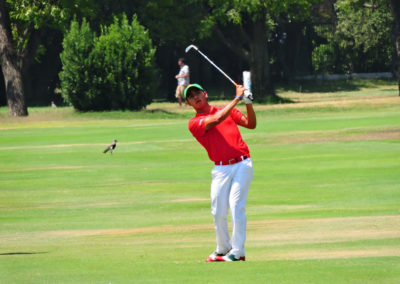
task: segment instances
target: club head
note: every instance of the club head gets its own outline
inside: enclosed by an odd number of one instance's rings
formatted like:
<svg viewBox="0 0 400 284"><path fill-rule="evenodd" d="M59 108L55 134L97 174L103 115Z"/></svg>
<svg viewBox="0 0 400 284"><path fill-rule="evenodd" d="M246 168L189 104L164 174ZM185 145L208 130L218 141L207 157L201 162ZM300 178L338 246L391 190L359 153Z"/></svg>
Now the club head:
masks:
<svg viewBox="0 0 400 284"><path fill-rule="evenodd" d="M185 49L185 53L187 53L190 49L195 48L193 49L197 50L199 49L194 45L190 45Z"/></svg>

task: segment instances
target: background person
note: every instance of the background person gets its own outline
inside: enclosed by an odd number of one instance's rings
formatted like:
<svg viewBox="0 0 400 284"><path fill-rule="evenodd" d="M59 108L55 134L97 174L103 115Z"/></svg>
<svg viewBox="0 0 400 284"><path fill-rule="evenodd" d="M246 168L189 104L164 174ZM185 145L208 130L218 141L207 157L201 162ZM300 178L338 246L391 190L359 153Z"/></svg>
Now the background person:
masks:
<svg viewBox="0 0 400 284"><path fill-rule="evenodd" d="M237 125L252 129L256 128L256 116L249 96L244 94L245 88L239 84L236 88L236 96L227 106L219 108L209 105L207 100L208 96L207 92L198 84L192 84L185 89L184 94L187 104L193 107L196 112L196 116L189 120L189 129L192 134L207 151L210 159L215 163L212 173L211 196L211 211L214 218L217 246L215 251L206 259L207 262L220 261L245 261L245 254L244 245L246 237L246 222L245 207L250 184L253 178L253 168L248 147L242 138ZM244 96L246 106L247 116L234 108ZM232 245L230 241L227 220L228 209L230 209L232 218Z"/></svg>
<svg viewBox="0 0 400 284"><path fill-rule="evenodd" d="M174 77L177 79L177 84L176 93L175 95L178 100L180 106L182 105L182 101L184 97L184 92L185 88L189 85L190 81L190 79L189 66L185 64L185 59L183 58L179 58L178 61L178 65L180 66L180 70L178 74Z"/></svg>

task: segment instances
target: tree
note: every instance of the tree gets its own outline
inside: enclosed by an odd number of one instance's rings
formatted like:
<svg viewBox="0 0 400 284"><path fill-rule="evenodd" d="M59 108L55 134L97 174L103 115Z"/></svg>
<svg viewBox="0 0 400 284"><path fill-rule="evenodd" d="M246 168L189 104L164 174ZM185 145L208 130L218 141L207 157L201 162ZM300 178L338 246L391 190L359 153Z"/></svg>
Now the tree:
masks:
<svg viewBox="0 0 400 284"><path fill-rule="evenodd" d="M39 61L41 57L46 53L46 46L50 46L43 42L46 38L53 31L60 33L64 30L73 14L85 14L88 16L92 15L96 7L93 0L79 0L75 1L59 0L48 1L44 0L0 0L0 40L1 66L5 84L7 100L9 108L9 114L12 116L24 116L28 115L26 100L26 94L30 89L25 87L31 86L30 82L33 77L29 72L32 65Z"/></svg>
<svg viewBox="0 0 400 284"><path fill-rule="evenodd" d="M308 16L311 5L320 1L316 0L298 0L278 1L270 0L266 1L256 0L232 0L228 1L222 0L213 1L203 1L203 7L204 15L200 29L201 36L205 37L209 36L213 33L240 58L249 64L252 77L252 91L255 93L255 97L261 100L270 100L274 101L279 99L276 95L274 89L274 85L271 78L270 58L271 54L270 48L268 43L271 35L271 30L280 14L285 13L294 19ZM227 32L227 29L222 29L223 26L231 26L231 32Z"/></svg>
<svg viewBox="0 0 400 284"><path fill-rule="evenodd" d="M357 42L361 43L364 47L364 49L368 49L369 46L375 45L382 51L382 43L385 50L389 50L390 44L387 44L391 34L392 46L391 50L393 50L392 62L394 73L397 78L399 87L399 97L400 95L400 3L396 0L390 0L389 2L385 0L376 0L371 2L363 0L343 1L340 2L350 2L344 5L363 7L365 9L357 9L363 14L368 14L364 19L369 19L365 22L374 24L365 25L364 21L362 28L364 33L357 33L361 36L355 37L354 41L357 45ZM349 26L342 29L348 31ZM360 17L356 17L358 20Z"/></svg>
<svg viewBox="0 0 400 284"><path fill-rule="evenodd" d="M381 4L371 9L365 9L365 5L364 0L338 0L335 6L337 13L337 24L334 36L340 47L344 52L347 61L349 65L349 72L353 72L359 69L359 71L381 71L389 69L392 61L391 30L392 19L389 4L385 1L381 1Z"/></svg>
<svg viewBox="0 0 400 284"><path fill-rule="evenodd" d="M7 101L9 108L9 116L27 116L28 114L27 107L25 101L22 77L22 68L21 55L19 54L14 46L13 41L11 24L9 16L9 11L5 1L0 1L0 42L1 66L4 78L6 91Z"/></svg>
<svg viewBox="0 0 400 284"><path fill-rule="evenodd" d="M391 6L391 10L393 18L392 34L392 38L393 40L395 53L394 60L394 67L396 76L398 80L399 92L399 97L400 95L400 4L398 0L391 0L390 2Z"/></svg>
<svg viewBox="0 0 400 284"><path fill-rule="evenodd" d="M372 4L365 3L365 0L326 0L320 8L318 15L320 24L315 23L315 29L320 39L315 40L313 55L313 64L316 71L320 73L342 73L365 72L380 72L390 70L392 63L391 29L392 19L387 1L383 0L377 0Z"/></svg>

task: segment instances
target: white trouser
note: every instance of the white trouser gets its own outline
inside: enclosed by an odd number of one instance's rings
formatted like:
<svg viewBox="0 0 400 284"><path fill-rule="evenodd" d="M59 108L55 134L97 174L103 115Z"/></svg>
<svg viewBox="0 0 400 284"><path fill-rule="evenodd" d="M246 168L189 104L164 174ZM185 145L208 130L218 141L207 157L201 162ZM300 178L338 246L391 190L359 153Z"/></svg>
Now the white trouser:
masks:
<svg viewBox="0 0 400 284"><path fill-rule="evenodd" d="M249 158L238 163L231 165L219 166L215 166L212 172L211 197L211 211L214 218L214 222L217 244L216 252L220 253L225 253L232 248L232 252L237 258L245 255L244 245L246 237L246 223L245 206L250 184L253 178L253 173L252 160ZM230 207L232 224L232 246L230 242L227 219L228 209Z"/></svg>

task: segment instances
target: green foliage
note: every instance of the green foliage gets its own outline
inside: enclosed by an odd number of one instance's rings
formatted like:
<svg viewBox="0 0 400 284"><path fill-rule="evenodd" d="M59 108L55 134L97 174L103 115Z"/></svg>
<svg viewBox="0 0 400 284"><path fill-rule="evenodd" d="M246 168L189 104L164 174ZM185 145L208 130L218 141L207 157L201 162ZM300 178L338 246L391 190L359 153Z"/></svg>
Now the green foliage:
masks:
<svg viewBox="0 0 400 284"><path fill-rule="evenodd" d="M33 0L28 0L24 1L20 0L6 0L10 11L9 14L11 22L13 37L17 50L24 50L29 40L32 31L44 26L56 26L65 21L66 15L59 4L49 3L49 1Z"/></svg>
<svg viewBox="0 0 400 284"><path fill-rule="evenodd" d="M63 98L77 109L81 111L98 110L110 110L123 109L137 110L141 109L151 102L154 93L157 86L157 80L153 60L155 50L146 30L139 23L135 15L130 25L125 14L120 19L116 17L111 25L102 27L100 36L96 36L91 30L88 23L84 20L80 26L76 20L72 21L70 29L65 36L63 44L64 50L61 55L63 69L60 75L62 94Z"/></svg>
<svg viewBox="0 0 400 284"><path fill-rule="evenodd" d="M11 22L14 42L17 49L21 51L25 49L33 31L38 30L45 27L54 30L60 30L62 31L67 28L69 22L73 15L83 13L89 18L95 12L95 2L91 0L78 0L73 2L65 0L46 1L44 0L6 0L8 6L10 11L9 14Z"/></svg>
<svg viewBox="0 0 400 284"><path fill-rule="evenodd" d="M336 4L338 23L336 30L336 35L340 40L341 47L346 48L359 48L366 52L384 43L386 44L390 42L390 37L392 18L389 7L386 1L382 2L380 6L374 9L365 8L363 5L365 1L355 0L339 0Z"/></svg>
<svg viewBox="0 0 400 284"><path fill-rule="evenodd" d="M314 49L312 53L312 62L315 69L318 73L329 73L334 65L334 58L335 54L334 47L330 44L321 44Z"/></svg>
<svg viewBox="0 0 400 284"><path fill-rule="evenodd" d="M84 18L81 25L75 20L71 22L71 26L69 30L65 35L63 42L63 47L64 49L60 56L63 64L63 70L60 74L62 93L64 99L73 105L78 109L83 109L88 105L90 105L90 97L85 95L86 93L90 92L89 72L92 70L89 67L91 64L89 56L94 46L95 33L91 31L89 24Z"/></svg>
<svg viewBox="0 0 400 284"><path fill-rule="evenodd" d="M392 59L392 47L391 38L392 18L389 5L386 1L381 0L373 2L378 6L374 8L367 8L363 6L366 1L356 0L338 0L335 4L335 9L337 20L334 26L326 27L317 27L316 32L322 37L326 39L326 42L316 47L313 51L312 58L315 70L320 73L334 73L386 71L390 70Z"/></svg>
<svg viewBox="0 0 400 284"><path fill-rule="evenodd" d="M193 0L158 0L156 1L135 1L133 10L136 12L141 23L145 25L149 30L151 37L159 46L169 44L175 46L177 42L180 43L185 43L197 40L198 36L194 31L195 31L198 25L198 19L202 16L201 1Z"/></svg>
<svg viewBox="0 0 400 284"><path fill-rule="evenodd" d="M268 18L275 18L280 14L285 14L292 20L301 20L310 15L310 7L316 3L321 2L321 0L296 0L280 1L270 0L266 1L256 0L232 0L228 1L220 0L211 0L209 1L205 1L210 8L211 12L206 17L202 19L200 27L199 26L200 35L204 37L209 36L213 27L217 22L225 25L229 23L236 25L243 25L244 21L251 19L253 21L263 17L267 14ZM272 24L267 22L269 26Z"/></svg>
<svg viewBox="0 0 400 284"><path fill-rule="evenodd" d="M375 62L381 62L380 64L389 69L391 65L391 53L392 49L391 38L392 18L389 5L386 1L379 1L379 7L372 9L363 7L364 1L356 0L340 0L336 4L338 23L336 30L335 36L339 45L346 53L351 64L357 66L360 60L366 69L373 66L376 71L377 68Z"/></svg>

